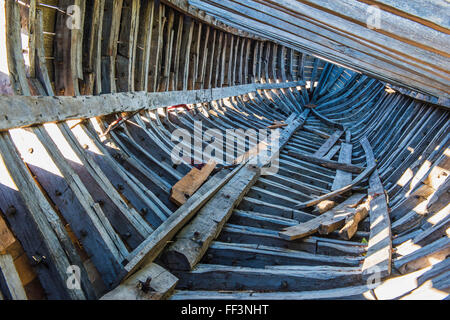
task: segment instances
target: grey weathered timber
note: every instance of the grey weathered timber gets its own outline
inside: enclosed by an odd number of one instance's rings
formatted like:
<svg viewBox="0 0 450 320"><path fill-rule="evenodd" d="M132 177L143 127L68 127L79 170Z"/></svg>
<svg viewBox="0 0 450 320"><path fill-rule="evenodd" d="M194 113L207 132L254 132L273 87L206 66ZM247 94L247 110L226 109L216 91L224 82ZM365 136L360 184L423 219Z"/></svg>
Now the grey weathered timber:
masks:
<svg viewBox="0 0 450 320"><path fill-rule="evenodd" d="M361 280L361 275L360 271L353 270L349 271L322 271L320 266L306 271L300 270L284 270L253 268L213 265L199 265L195 270L188 272L178 271L174 273L180 278L178 286L181 289L190 289L195 284L196 289L205 290L215 290L219 289L226 290L247 290L251 288L255 290L288 291L306 290L308 288L314 287L317 289L329 289L348 286L357 284Z"/></svg>
<svg viewBox="0 0 450 320"><path fill-rule="evenodd" d="M352 174L351 173L346 171L341 168L337 168L336 175L333 182L332 189L332 190L336 190L350 183L351 183L352 178ZM344 163L348 165L351 165L352 154L352 150L353 146L351 144L347 143L342 143L341 146L339 157L339 161ZM353 172L356 173L361 173L359 172Z"/></svg>
<svg viewBox="0 0 450 320"><path fill-rule="evenodd" d="M296 292L269 292L247 291L218 291L206 290L208 291L196 290L191 291L185 290L177 290L170 298L170 300L203 300L207 299L212 300L305 300L338 299L364 298L369 297L374 300L376 299L372 296L371 298L370 290L369 286L363 285L359 286L354 286L332 289Z"/></svg>
<svg viewBox="0 0 450 320"><path fill-rule="evenodd" d="M250 187L258 177L259 173L257 168L247 165L242 169L218 192L209 201L197 214L193 221L178 234L173 242L163 253L162 258L166 265L172 270L191 270L200 260L203 256L212 240L215 239L232 212L234 208L240 201Z"/></svg>
<svg viewBox="0 0 450 320"><path fill-rule="evenodd" d="M222 88L216 88L208 90L204 89L187 91L157 92L151 93L145 92L123 93L96 96L60 97L44 97L34 96L30 97L18 96L3 97L0 101L1 118L0 123L0 131L18 127L28 126L39 123L60 121L72 119L83 119L120 112L131 112L143 109L155 109L175 105L200 103L225 98L258 90L285 87L296 87L304 82L295 82L291 83L269 84L253 84Z"/></svg>
<svg viewBox="0 0 450 320"><path fill-rule="evenodd" d="M18 274L11 255L9 254L0 254L0 274L5 280L7 288L9 292L8 293L13 300L27 300L27 297Z"/></svg>
<svg viewBox="0 0 450 320"><path fill-rule="evenodd" d="M343 161L345 160L340 160L340 162L331 160L328 160L321 157L314 156L299 152L289 151L288 154L293 157L299 159L318 164L324 167L333 169L337 169L337 172L342 171L345 173L350 173L350 182L348 179L344 179L344 182L342 186L349 184L351 181L351 173L355 173L359 174L363 172L365 168ZM337 187L332 190L338 189ZM337 178L334 179L337 180ZM342 155L342 150L341 153ZM351 157L351 152L350 155Z"/></svg>
<svg viewBox="0 0 450 320"><path fill-rule="evenodd" d="M305 237L314 233L318 231L322 224L334 219L336 215L343 214L350 214L354 209L348 207L349 205L353 205L358 203L364 198L364 194L355 194L334 208L324 213L319 216L308 221L295 226L289 227L280 232L279 235L282 239L293 240Z"/></svg>
<svg viewBox="0 0 450 320"><path fill-rule="evenodd" d="M328 152L334 145L342 135L345 132L341 130L338 130L332 134L325 142L314 154L315 157L320 157L318 158L325 156Z"/></svg>
<svg viewBox="0 0 450 320"><path fill-rule="evenodd" d="M366 178L375 170L376 170L376 164L374 164L368 167L353 180L350 184L326 194L312 200L305 202L299 204L294 207L297 209L301 209L315 205L325 200L327 200L333 198L350 190L355 186L359 184Z"/></svg>
<svg viewBox="0 0 450 320"><path fill-rule="evenodd" d="M390 275L391 271L392 244L391 237L391 227L386 197L383 186L379 177L377 168L369 178L370 188L368 194L371 198L370 205L370 237L368 247L368 252L363 264L363 273L367 276L374 274L382 278ZM376 166L375 158L370 143L365 135L361 140L361 144L364 149L366 156L367 165Z"/></svg>

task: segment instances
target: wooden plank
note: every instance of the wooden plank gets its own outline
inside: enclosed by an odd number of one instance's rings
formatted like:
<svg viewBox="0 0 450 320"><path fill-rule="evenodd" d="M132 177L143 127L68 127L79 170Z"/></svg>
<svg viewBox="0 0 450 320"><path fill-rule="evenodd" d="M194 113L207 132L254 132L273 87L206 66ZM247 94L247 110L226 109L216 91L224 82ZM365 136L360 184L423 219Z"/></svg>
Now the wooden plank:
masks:
<svg viewBox="0 0 450 320"><path fill-rule="evenodd" d="M318 158L325 156L329 150L333 147L336 142L337 142L344 132L345 131L339 130L338 130L334 132L325 142L314 154L315 157L320 157ZM312 110L314 109L310 109L308 110Z"/></svg>
<svg viewBox="0 0 450 320"><path fill-rule="evenodd" d="M125 267L129 274L144 261L151 262L166 244L163 240L168 241L177 231L181 229L188 220L223 187L228 186L231 190L228 192L231 197L224 200L230 199L229 202L222 200L222 204L226 204L233 200L231 194L235 194L231 186L230 179L237 180L232 177L251 159L246 159L235 169L229 174L218 184L211 179L203 185L206 188L212 188L208 183L216 183L216 186L204 194L197 197L195 193L188 201L167 219L159 228L132 253L130 261ZM287 129L282 133L278 144L278 148L282 148L287 142L294 132L302 126L308 113L306 110L301 117L295 119ZM235 183L240 183L243 189L235 197L234 201L239 201L245 189L255 181L258 171L247 167L242 171L248 182L244 184L238 181ZM217 222L211 225L219 228L214 237L218 234L224 222L218 227ZM258 165L262 166L270 162L271 156L268 161L264 161ZM273 150L272 156L275 156L280 150ZM231 214L233 208L231 206L229 214ZM217 213L217 208L212 211ZM235 202L230 205L234 206Z"/></svg>
<svg viewBox="0 0 450 320"><path fill-rule="evenodd" d="M200 290L189 291L185 290L177 290L168 300L244 300L299 300L344 299L361 298L375 300L375 297L371 296L369 286L364 285L362 286L354 286L332 289L307 291L281 292L277 291L273 292L245 291L216 291L208 290L204 291Z"/></svg>
<svg viewBox="0 0 450 320"><path fill-rule="evenodd" d="M42 238L43 244L48 250L49 254L48 258L52 261L52 267L55 273L55 277L58 277L61 282L65 284L67 267L73 264L70 259L82 266L81 261L77 261L78 256L66 232L63 227L59 218L47 200L36 185L29 172L15 150L13 143L9 135L2 134L0 138L0 150L5 164L18 187L16 190L21 190L21 195L25 204L30 211L31 216L39 231ZM60 288L60 292L52 294L59 294L61 298L82 299L86 297L83 290L70 290L67 288Z"/></svg>
<svg viewBox="0 0 450 320"><path fill-rule="evenodd" d="M180 278L178 286L181 289L191 289L195 286L196 289L203 290L253 290L286 291L321 289L328 289L346 286L353 285L359 282L361 278L360 271L322 271L320 266L316 267L317 271L313 270L304 271L300 270L283 270L239 267L214 265L205 265L201 264L194 271L179 271L174 273Z"/></svg>
<svg viewBox="0 0 450 320"><path fill-rule="evenodd" d="M209 264L232 265L238 265L242 267L269 268L279 268L283 267L298 270L307 266L334 266L338 268L345 267L353 267L359 268L361 258L354 257L344 257L323 255L287 249L281 247L267 246L260 244L232 243L218 242L216 241L211 243L206 254L204 261Z"/></svg>
<svg viewBox="0 0 450 320"><path fill-rule="evenodd" d="M162 258L165 263L170 269L183 270L191 270L200 260L203 256L212 240L216 237L231 214L234 208L239 202L260 174L254 167L246 166L227 183L198 213L192 222L181 231L177 236L175 242L166 249L163 253Z"/></svg>
<svg viewBox="0 0 450 320"><path fill-rule="evenodd" d="M140 110L144 108L149 110L181 104L193 104L207 102L244 94L264 89L283 88L295 87L304 83L298 82L271 84L249 84L231 87L183 91L159 92L143 92L106 94L99 96L56 97L34 96L30 97L20 96L4 96L0 101L0 131L36 124L74 119L83 119L120 112L131 112Z"/></svg>
<svg viewBox="0 0 450 320"><path fill-rule="evenodd" d="M103 296L99 300L160 300L165 299L170 296L178 281L176 277L170 273L165 269L157 264L152 263L138 271L125 281L114 289Z"/></svg>
<svg viewBox="0 0 450 320"><path fill-rule="evenodd" d="M332 189L330 190L336 190L350 183L351 183L352 177L352 176L351 172L344 171L344 170L339 169L336 171L336 175L333 181ZM352 144L346 143L342 143L341 146L341 150L339 156L339 162L342 162L348 165L351 165L352 153L352 148L353 148ZM356 172L354 173L358 173L360 172Z"/></svg>
<svg viewBox="0 0 450 320"><path fill-rule="evenodd" d="M171 190L170 200L179 206L183 205L192 194L194 194L201 185L207 180L209 176L216 166L216 162L213 160L211 160L200 169L194 168L173 186Z"/></svg>
<svg viewBox="0 0 450 320"><path fill-rule="evenodd" d="M348 185L321 196L315 199L299 204L294 207L297 209L301 209L315 205L325 200L327 200L333 198L350 190L359 184L376 169L376 164L373 165L369 167L368 167L360 174Z"/></svg>
<svg viewBox="0 0 450 320"><path fill-rule="evenodd" d="M391 274L391 259L392 253L391 230L390 219L388 209L387 201L383 186L379 177L377 168L375 170L369 178L369 184L370 188L368 193L371 198L370 205L370 237L368 247L368 253L363 265L363 272L366 277L376 273L381 279ZM376 166L375 158L369 142L365 135L360 142L365 152L366 158L367 166Z"/></svg>
<svg viewBox="0 0 450 320"><path fill-rule="evenodd" d="M13 300L27 300L27 296L23 287L11 255L9 254L0 254L0 272L5 280L7 287L9 291L9 294Z"/></svg>
<svg viewBox="0 0 450 320"><path fill-rule="evenodd" d="M359 174L363 172L364 168L360 166L354 165L348 162L345 162L340 159L336 161L325 159L321 157L314 156L304 153L293 151L288 151L288 155L298 159L308 161L313 163L318 164L326 168L335 169L339 171L343 171L345 173L350 173L350 181L344 180L348 183L338 186L341 187L350 183L351 183L351 173L355 173ZM335 188L334 191L339 188ZM341 154L343 153L341 150ZM351 158L351 152L350 155Z"/></svg>
<svg viewBox="0 0 450 320"><path fill-rule="evenodd" d="M328 221L333 219L336 215L344 213L345 214L349 214L355 211L347 206L352 205L359 202L364 198L364 194L355 194L331 210L326 212L321 215L306 222L298 225L286 228L278 234L281 238L289 240L293 240L305 237L314 233L318 231L322 224Z"/></svg>

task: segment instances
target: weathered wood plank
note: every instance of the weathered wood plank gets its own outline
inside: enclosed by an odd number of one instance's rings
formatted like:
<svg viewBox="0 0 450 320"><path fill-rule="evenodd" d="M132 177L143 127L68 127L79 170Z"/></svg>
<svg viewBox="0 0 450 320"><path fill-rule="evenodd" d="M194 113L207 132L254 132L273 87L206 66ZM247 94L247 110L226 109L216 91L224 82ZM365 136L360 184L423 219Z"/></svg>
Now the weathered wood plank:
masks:
<svg viewBox="0 0 450 320"><path fill-rule="evenodd" d="M324 271L310 270L306 271L265 269L212 265L199 265L195 270L187 272L183 271L174 272L180 279L178 286L181 289L191 289L195 286L196 289L203 290L257 290L286 291L307 290L312 288L321 289L328 289L357 284L361 278L361 273L358 271Z"/></svg>
<svg viewBox="0 0 450 320"><path fill-rule="evenodd" d="M347 206L352 205L359 202L364 198L364 194L355 194L331 210L326 212L321 215L306 222L295 226L289 227L280 232L279 235L282 239L293 240L305 237L314 233L318 231L322 224L328 221L333 219L336 215L344 213L345 214L349 214L355 210Z"/></svg>
<svg viewBox="0 0 450 320"><path fill-rule="evenodd" d="M379 177L377 168L369 178L369 184L370 188L368 193L371 198L370 205L370 237L368 247L368 253L363 265L363 272L366 277L375 274L383 278L391 274L391 270L392 243L391 241L391 228L389 215L387 201L383 186ZM364 136L360 142L366 154L366 158L367 166L376 166L376 163L372 148L366 136Z"/></svg>
<svg viewBox="0 0 450 320"><path fill-rule="evenodd" d="M364 168L360 166L354 165L351 164L342 160L338 161L328 160L321 157L314 156L304 153L292 151L288 151L288 155L298 159L307 161L318 164L326 168L335 169L339 171L344 171L344 173L350 173L350 181L346 181L348 182L344 184L338 188L331 189L334 190L338 189L341 187L351 183L351 177L352 177L351 173L355 173L359 174L363 172ZM342 155L342 150L341 153ZM350 156L351 158L351 153ZM347 180L349 179L344 179Z"/></svg>
<svg viewBox="0 0 450 320"><path fill-rule="evenodd" d="M170 269L183 270L191 270L200 260L203 256L212 240L216 238L225 223L231 214L234 208L240 201L250 187L256 180L260 173L256 169L249 166L246 166L233 177L197 214L193 221L178 234L174 243L167 248L163 254L162 258L165 263Z"/></svg>
<svg viewBox="0 0 450 320"><path fill-rule="evenodd" d="M292 82L290 83L268 84L250 84L231 87L184 91L160 92L141 92L108 94L97 96L59 97L49 97L35 96L31 97L19 96L4 96L0 101L0 131L36 124L74 119L82 119L120 112L133 112L144 108L149 110L181 104L192 104L212 101L264 89L296 87L304 82Z"/></svg>
<svg viewBox="0 0 450 320"><path fill-rule="evenodd" d="M171 190L170 200L180 206L185 203L190 196L195 193L200 186L204 183L216 166L216 161L210 160L207 164L200 169L192 168L190 172L186 175L173 186Z"/></svg>
<svg viewBox="0 0 450 320"><path fill-rule="evenodd" d="M376 164L372 165L373 166L368 167L360 174L348 185L336 190L309 201L305 202L302 203L295 206L296 209L300 209L312 206L317 204L325 200L327 200L333 198L350 190L359 184L376 169Z"/></svg>
<svg viewBox="0 0 450 320"><path fill-rule="evenodd" d="M333 182L332 189L330 190L336 190L350 183L351 183L352 178L352 174L351 173L341 169L342 168L337 168L336 175ZM348 165L351 165L352 153L352 144L346 143L342 143L341 146L339 157L339 162L342 162ZM353 172L356 173L361 173L359 172Z"/></svg>
<svg viewBox="0 0 450 320"><path fill-rule="evenodd" d="M323 157L334 145L342 135L345 132L341 130L338 130L334 132L325 142L314 154L315 157ZM313 110L314 111L315 110L311 109L309 110Z"/></svg>
<svg viewBox="0 0 450 320"><path fill-rule="evenodd" d="M204 299L213 300L295 300L344 299L352 299L352 297L366 299L375 300L375 297L371 296L369 286L363 285L365 286L353 286L333 289L296 292L269 292L247 291L214 291L210 290L206 291L198 290L193 291L177 290L170 298L170 300L206 300Z"/></svg>

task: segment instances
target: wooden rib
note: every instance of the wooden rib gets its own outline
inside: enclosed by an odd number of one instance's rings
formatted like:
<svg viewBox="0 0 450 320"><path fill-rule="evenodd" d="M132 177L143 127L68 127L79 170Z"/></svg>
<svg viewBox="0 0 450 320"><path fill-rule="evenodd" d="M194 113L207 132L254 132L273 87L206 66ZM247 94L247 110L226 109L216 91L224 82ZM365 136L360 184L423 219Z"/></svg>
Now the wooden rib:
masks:
<svg viewBox="0 0 450 320"><path fill-rule="evenodd" d="M150 68L150 58L152 38L153 32L152 33L155 5L154 1L149 1L144 4L142 12L143 12L143 16L140 20L141 27L139 29L138 40L138 44L142 45L143 49L141 53L138 55L138 59L136 62L137 73L136 80L136 89L139 91L147 90L148 86L148 76Z"/></svg>
<svg viewBox="0 0 450 320"><path fill-rule="evenodd" d="M132 0L131 7L131 19L129 39L128 48L128 91L135 91L135 77L136 55L136 50L138 39L139 22L140 0Z"/></svg>
<svg viewBox="0 0 450 320"><path fill-rule="evenodd" d="M9 292L8 293L12 300L27 300L27 296L23 287L11 255L9 254L0 254L0 271L6 283L7 288Z"/></svg>

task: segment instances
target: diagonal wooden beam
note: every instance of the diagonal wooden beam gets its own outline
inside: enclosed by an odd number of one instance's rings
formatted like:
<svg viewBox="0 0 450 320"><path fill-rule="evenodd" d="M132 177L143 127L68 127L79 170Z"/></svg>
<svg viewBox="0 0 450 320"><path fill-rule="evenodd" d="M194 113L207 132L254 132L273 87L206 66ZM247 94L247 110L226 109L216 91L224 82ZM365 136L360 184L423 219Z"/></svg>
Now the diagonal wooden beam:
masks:
<svg viewBox="0 0 450 320"><path fill-rule="evenodd" d="M322 166L328 168L335 169L349 173L356 173L358 174L364 171L364 168L360 166L354 165L348 163L329 160L325 159L299 152L289 151L288 155L298 159L308 161ZM352 179L347 183L345 185L350 183ZM351 174L350 177L351 178Z"/></svg>
<svg viewBox="0 0 450 320"><path fill-rule="evenodd" d="M350 190L359 184L373 172L376 168L376 164L367 167L367 168L352 181L352 183L341 188L321 196L315 199L302 203L299 204L294 207L297 209L301 209L315 205L322 201L335 197Z"/></svg>
<svg viewBox="0 0 450 320"><path fill-rule="evenodd" d="M341 130L338 130L334 132L325 142L314 154L315 157L323 158L328 152L336 143L342 135L345 132Z"/></svg>

